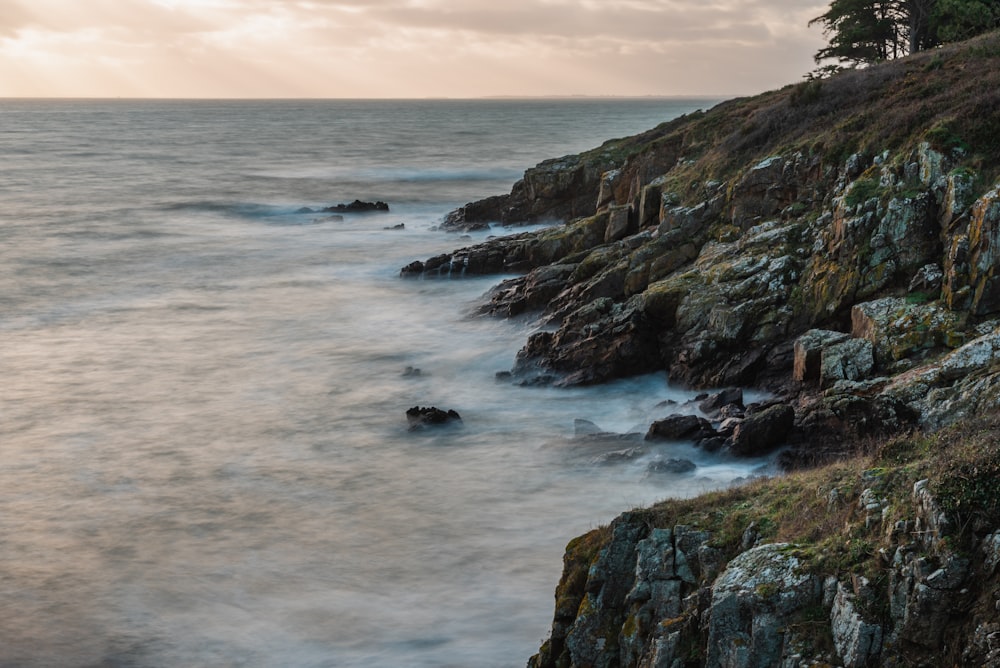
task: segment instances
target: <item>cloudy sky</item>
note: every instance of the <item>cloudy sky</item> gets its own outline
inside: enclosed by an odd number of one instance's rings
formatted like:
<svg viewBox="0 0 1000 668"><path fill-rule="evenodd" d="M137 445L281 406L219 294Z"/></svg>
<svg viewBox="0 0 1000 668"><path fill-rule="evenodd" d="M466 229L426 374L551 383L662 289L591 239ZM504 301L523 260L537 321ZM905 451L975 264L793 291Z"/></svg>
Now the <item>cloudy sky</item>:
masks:
<svg viewBox="0 0 1000 668"><path fill-rule="evenodd" d="M795 82L813 67L812 54L824 43L819 29L806 24L829 4L810 0L0 0L0 96L141 97L454 97L562 95L729 95L753 93Z"/></svg>

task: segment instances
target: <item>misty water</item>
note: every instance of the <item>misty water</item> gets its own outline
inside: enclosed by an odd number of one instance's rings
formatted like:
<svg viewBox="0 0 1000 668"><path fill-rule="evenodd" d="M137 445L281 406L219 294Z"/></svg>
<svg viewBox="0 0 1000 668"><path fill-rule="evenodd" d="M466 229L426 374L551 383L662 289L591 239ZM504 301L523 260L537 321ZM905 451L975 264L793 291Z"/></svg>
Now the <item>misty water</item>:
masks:
<svg viewBox="0 0 1000 668"><path fill-rule="evenodd" d="M473 308L499 277L452 280L402 280L399 267L506 230L461 239L432 229L451 208L477 198L508 191L526 166L646 129L712 100L637 100L334 102L0 101L0 666L521 666L547 635L564 544L628 508L711 489L766 469L768 461L727 460L679 443L662 447L661 456L691 458L699 468L685 475L647 475L647 459L613 466L594 466L595 450L573 440L575 418L585 418L612 432L639 431L693 394L671 386L662 373L584 389L527 388L497 381L536 324L474 317ZM457 409L463 424L442 430L408 431L404 411L415 404ZM388 214L346 215L341 222L296 211L357 199L388 201Z"/></svg>

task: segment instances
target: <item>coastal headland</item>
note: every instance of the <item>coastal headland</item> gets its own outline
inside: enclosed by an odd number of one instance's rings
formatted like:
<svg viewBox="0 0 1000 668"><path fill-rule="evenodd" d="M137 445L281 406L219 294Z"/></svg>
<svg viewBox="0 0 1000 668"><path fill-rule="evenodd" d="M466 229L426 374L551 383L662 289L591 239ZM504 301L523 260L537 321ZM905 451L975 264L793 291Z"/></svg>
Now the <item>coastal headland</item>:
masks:
<svg viewBox="0 0 1000 668"><path fill-rule="evenodd" d="M405 266L403 276L429 278L511 273L484 299L480 313L498 317L531 316L546 326L528 339L510 370L512 383L592 384L650 371L666 371L672 383L704 390L751 387L768 391L773 401L711 414L705 444L740 457L739 432L769 410L781 437L762 439L762 449L783 445L787 475L704 496L631 511L568 545L550 635L529 666L552 666L1000 666L1000 418L1000 34L991 33L970 41L720 104L583 153L550 160L527 170L509 193L469 204L446 217L445 230L553 221L549 228L494 239Z"/></svg>

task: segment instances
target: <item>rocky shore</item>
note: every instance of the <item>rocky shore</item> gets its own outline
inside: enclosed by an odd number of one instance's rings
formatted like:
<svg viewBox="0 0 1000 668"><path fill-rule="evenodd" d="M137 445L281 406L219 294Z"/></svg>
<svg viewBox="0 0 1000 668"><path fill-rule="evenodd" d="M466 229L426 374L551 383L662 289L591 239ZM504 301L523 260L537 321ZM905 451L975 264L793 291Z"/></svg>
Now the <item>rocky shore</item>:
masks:
<svg viewBox="0 0 1000 668"><path fill-rule="evenodd" d="M480 305L483 316L535 316L541 326L519 352L510 373L514 382L577 385L665 369L671 382L694 388L756 387L768 390L776 401L751 408L722 400L706 425L652 424L648 439L689 427L706 447L723 447L735 457L788 444L788 469L826 464L745 490L630 513L569 545L550 638L532 666L621 666L1000 665L1000 618L992 591L1000 555L1000 460L996 422L976 422L1000 409L1000 36L992 34L964 44L724 104L575 156L548 161L528 170L510 193L467 205L447 217L446 229L553 220L544 230L497 238L403 267L401 274L416 279L511 273ZM808 521L786 510L790 502L813 513Z"/></svg>

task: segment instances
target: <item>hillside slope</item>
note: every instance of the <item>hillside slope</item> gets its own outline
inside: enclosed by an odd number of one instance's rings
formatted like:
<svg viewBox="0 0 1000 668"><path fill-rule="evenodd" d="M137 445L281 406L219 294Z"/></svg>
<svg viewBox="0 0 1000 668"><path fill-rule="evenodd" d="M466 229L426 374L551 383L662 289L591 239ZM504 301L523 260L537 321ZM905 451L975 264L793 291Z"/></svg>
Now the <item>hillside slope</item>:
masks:
<svg viewBox="0 0 1000 668"><path fill-rule="evenodd" d="M837 463L713 496L631 512L569 545L550 638L531 666L565 666L1000 666L1000 620L994 594L1000 554L1000 426L977 421L1000 407L1000 33L869 68L728 102L582 154L548 161L528 170L511 193L468 205L447 217L446 228L551 220L562 222L544 230L497 239L404 267L402 275L429 277L515 272L485 299L480 312L502 318L529 314L545 326L530 337L514 362L513 382L580 384L658 370L689 387L758 386L774 392L775 402L745 408L736 397L693 426L703 444L739 457L789 442L788 465ZM649 437L676 437L685 421L669 416L651 426Z"/></svg>
<svg viewBox="0 0 1000 668"><path fill-rule="evenodd" d="M636 137L612 141L590 152L546 162L528 170L510 194L469 205L449 216L448 225L474 225L479 218L508 222L560 218L567 222L542 231L497 239L404 267L405 276L451 276L488 273L523 273L499 285L481 311L503 317L532 313L548 326L531 336L515 361L513 375L519 383L591 384L627 375L666 369L672 382L694 387L759 386L772 390L795 406L798 443L827 435L890 432L911 424L935 426L1000 406L1000 386L994 366L1000 356L1000 276L995 275L1000 228L1000 34L993 35L826 80L805 82L677 119Z"/></svg>

